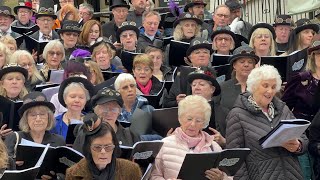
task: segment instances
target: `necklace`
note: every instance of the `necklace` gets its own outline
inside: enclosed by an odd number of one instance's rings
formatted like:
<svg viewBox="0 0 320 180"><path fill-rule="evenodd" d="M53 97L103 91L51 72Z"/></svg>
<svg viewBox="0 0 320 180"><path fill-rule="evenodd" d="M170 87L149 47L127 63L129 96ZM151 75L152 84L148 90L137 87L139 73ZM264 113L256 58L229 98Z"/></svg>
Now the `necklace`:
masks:
<svg viewBox="0 0 320 180"><path fill-rule="evenodd" d="M67 121L67 125L69 125L71 122L71 118L69 117L67 112L66 112L64 117L65 117ZM80 113L80 117L79 120L83 120L83 116L85 115L81 114Z"/></svg>

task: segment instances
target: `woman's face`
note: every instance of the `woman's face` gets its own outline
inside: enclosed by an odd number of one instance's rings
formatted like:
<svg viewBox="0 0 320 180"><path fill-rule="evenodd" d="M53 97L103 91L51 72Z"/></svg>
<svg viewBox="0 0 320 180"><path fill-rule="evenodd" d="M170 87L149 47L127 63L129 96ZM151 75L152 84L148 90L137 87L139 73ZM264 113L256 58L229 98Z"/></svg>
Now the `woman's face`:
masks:
<svg viewBox="0 0 320 180"><path fill-rule="evenodd" d="M232 42L232 37L230 35L226 34L219 34L215 37L214 42L216 45L217 50L218 54L220 52L229 52L231 50Z"/></svg>
<svg viewBox="0 0 320 180"><path fill-rule="evenodd" d="M121 110L121 108L117 103L116 101L110 101L112 102L103 103L105 104L98 105L97 112L96 112L98 116L103 120L101 121L107 122L112 125L115 125L115 123L117 119L120 114Z"/></svg>
<svg viewBox="0 0 320 180"><path fill-rule="evenodd" d="M233 64L233 68L236 74L236 76L242 77L246 77L247 78L250 73L255 67L255 60L251 58L240 58L236 60Z"/></svg>
<svg viewBox="0 0 320 180"><path fill-rule="evenodd" d="M276 79L270 79L268 80L262 80L255 85L256 86L253 90L252 95L253 93L253 97L257 104L262 108L268 108L268 106L277 92L276 87Z"/></svg>
<svg viewBox="0 0 320 180"><path fill-rule="evenodd" d="M86 99L86 95L84 89L80 87L74 87L68 90L70 91L66 94L66 96L64 100L68 110L70 110L78 112L83 110L85 106L87 100Z"/></svg>
<svg viewBox="0 0 320 180"><path fill-rule="evenodd" d="M32 60L30 59L26 56L21 56L19 59L19 65L24 68L28 71L28 78L30 78L33 74L34 71L33 66L33 58Z"/></svg>
<svg viewBox="0 0 320 180"><path fill-rule="evenodd" d="M203 129L205 121L205 115L203 111L199 108L191 108L193 109L186 107L188 108L185 112L185 113L180 116L179 119L180 124L183 131L185 133L189 136L192 137L197 137L202 129Z"/></svg>
<svg viewBox="0 0 320 180"><path fill-rule="evenodd" d="M119 90L119 94L120 93L123 100L124 101L134 101L136 98L136 83L129 80L124 80L126 81L121 82Z"/></svg>
<svg viewBox="0 0 320 180"><path fill-rule="evenodd" d="M301 44L303 47L307 47L311 46L314 35L315 34L313 30L311 29L306 29L300 32Z"/></svg>
<svg viewBox="0 0 320 180"><path fill-rule="evenodd" d="M316 68L320 68L320 51L316 51L315 54L315 62Z"/></svg>
<svg viewBox="0 0 320 180"><path fill-rule="evenodd" d="M151 58L153 60L154 66L154 70L160 70L161 66L163 62L163 56L161 52L160 53L160 49L159 51L155 51L151 52L148 54Z"/></svg>
<svg viewBox="0 0 320 180"><path fill-rule="evenodd" d="M46 129L48 125L48 120L49 116L48 114L43 107L39 106L40 107L37 107L30 109L31 110L27 112L27 121L30 128L30 131L37 132L44 132Z"/></svg>
<svg viewBox="0 0 320 180"><path fill-rule="evenodd" d="M1 70L4 65L5 65L6 57L4 53L0 51L0 68Z"/></svg>
<svg viewBox="0 0 320 180"><path fill-rule="evenodd" d="M95 138L92 142L90 147L93 160L93 161L98 169L101 170L105 168L111 161L114 148L114 145L112 140L112 136L110 132L103 136Z"/></svg>
<svg viewBox="0 0 320 180"><path fill-rule="evenodd" d="M208 100L211 100L213 94L215 90L215 87L209 81L201 79L194 79L191 85L192 89L192 95L199 95L203 97Z"/></svg>
<svg viewBox="0 0 320 180"><path fill-rule="evenodd" d="M152 76L153 71L152 70L148 65L142 64L138 64L133 70L133 72L137 82L141 83L142 85L146 85L151 78Z"/></svg>
<svg viewBox="0 0 320 180"><path fill-rule="evenodd" d="M91 28L89 32L88 40L88 44L92 43L91 42L96 40L100 35L100 30L98 25L96 24L94 24Z"/></svg>
<svg viewBox="0 0 320 180"><path fill-rule="evenodd" d="M185 20L181 22L181 23L183 34L187 39L189 39L195 36L195 35L197 24L195 21L191 20Z"/></svg>
<svg viewBox="0 0 320 180"><path fill-rule="evenodd" d="M106 47L104 45L101 49L96 52L95 59L101 70L102 69L108 69L110 66L110 62L111 56L108 52Z"/></svg>
<svg viewBox="0 0 320 180"><path fill-rule="evenodd" d="M77 45L77 39L78 41L79 34L75 32L65 32L61 34L61 38L63 41L65 48L70 48L75 47L76 43Z"/></svg>
<svg viewBox="0 0 320 180"><path fill-rule="evenodd" d="M47 56L46 61L49 66L49 67L57 69L59 66L61 62L63 57L63 53L61 49L57 47L54 47L48 51L48 55Z"/></svg>
<svg viewBox="0 0 320 180"><path fill-rule="evenodd" d="M22 74L18 72L12 72L7 74L3 77L2 84L3 87L6 91L6 93L8 97L13 98L17 97L20 93L22 89L24 86L24 82L25 82L24 78Z"/></svg>
<svg viewBox="0 0 320 180"><path fill-rule="evenodd" d="M124 49L127 50L135 49L137 41L137 36L135 32L136 31L130 30L125 30L127 31L123 31L120 35L120 39L121 43L122 44Z"/></svg>
<svg viewBox="0 0 320 180"><path fill-rule="evenodd" d="M17 47L15 45L11 43L7 43L6 46L10 51L12 54L17 50Z"/></svg>
<svg viewBox="0 0 320 180"><path fill-rule="evenodd" d="M189 57L189 58L191 62L193 67L208 66L210 57L210 51L208 49L202 48L201 49L197 49L193 51L192 52Z"/></svg>
<svg viewBox="0 0 320 180"><path fill-rule="evenodd" d="M257 34L254 38L253 45L255 50L258 51L263 51L270 50L271 42L271 38L270 34L266 34L268 33L264 34Z"/></svg>

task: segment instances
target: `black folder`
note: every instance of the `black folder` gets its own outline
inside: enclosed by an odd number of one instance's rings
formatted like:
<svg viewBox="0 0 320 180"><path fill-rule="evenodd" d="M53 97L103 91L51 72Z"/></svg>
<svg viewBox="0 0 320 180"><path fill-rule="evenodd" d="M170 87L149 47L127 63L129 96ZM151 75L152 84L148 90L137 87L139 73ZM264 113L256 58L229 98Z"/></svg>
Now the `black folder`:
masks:
<svg viewBox="0 0 320 180"><path fill-rule="evenodd" d="M163 137L166 137L168 131L172 128L174 129L180 126L180 124L178 120L178 110L177 106L172 108L155 109L152 113L152 129L156 131L157 133Z"/></svg>
<svg viewBox="0 0 320 180"><path fill-rule="evenodd" d="M40 55L42 55L44 49L48 42L41 42L37 39L35 39L29 36L25 36L26 48L31 54L33 51L33 50L37 51L38 59L37 58L37 63L40 63Z"/></svg>
<svg viewBox="0 0 320 180"><path fill-rule="evenodd" d="M23 42L25 38L25 36L20 34L20 35L14 38L16 41L17 47L19 48Z"/></svg>
<svg viewBox="0 0 320 180"><path fill-rule="evenodd" d="M166 47L169 43L170 45L171 40L173 40L173 36L168 36L170 37L164 37L163 40L163 47Z"/></svg>
<svg viewBox="0 0 320 180"><path fill-rule="evenodd" d="M1 127L3 124L7 124L7 127L10 128L15 131L19 131L19 125L20 117L18 114L18 109L22 106L23 102L21 101L12 101L2 96L0 96L0 112L2 115L3 120L2 118Z"/></svg>
<svg viewBox="0 0 320 180"><path fill-rule="evenodd" d="M191 87L188 82L187 80L188 76L191 72L195 71L196 69L195 67L185 66L181 66L180 69L180 94L187 94L191 92Z"/></svg>
<svg viewBox="0 0 320 180"><path fill-rule="evenodd" d="M34 33L35 32L39 30L39 28L36 24L30 27L25 27L11 26L11 30L15 32L23 35L24 34L29 34L29 35Z"/></svg>
<svg viewBox="0 0 320 180"><path fill-rule="evenodd" d="M228 55L212 54L211 58L211 62L212 66L219 66L227 64L229 64L229 58L232 56Z"/></svg>
<svg viewBox="0 0 320 180"><path fill-rule="evenodd" d="M1 180L22 180L20 179L31 180L36 179L38 173L40 169L39 167L33 167L31 168L30 168L22 170L13 170L5 171L2 177L1 176Z"/></svg>
<svg viewBox="0 0 320 180"><path fill-rule="evenodd" d="M123 65L127 70L130 73L132 73L133 65L133 61L135 56L143 53L137 53L126 51L122 51L121 56L121 60Z"/></svg>
<svg viewBox="0 0 320 180"><path fill-rule="evenodd" d="M104 79L104 80L108 80L114 77L117 77L120 73L121 72L116 72L106 71L102 71L102 72Z"/></svg>
<svg viewBox="0 0 320 180"><path fill-rule="evenodd" d="M226 65L215 66L213 67L215 70L217 74L216 79L218 82L219 83L226 81L232 78L231 77L232 68L230 64L224 64Z"/></svg>
<svg viewBox="0 0 320 180"><path fill-rule="evenodd" d="M188 65L185 61L186 54L188 47L189 49L190 43L183 42L181 41L171 40L170 44L169 55L169 65L174 66L184 66Z"/></svg>
<svg viewBox="0 0 320 180"><path fill-rule="evenodd" d="M162 98L163 92L165 88L163 87L165 87L165 83L162 83L162 87L160 91L156 94L152 95L140 95L144 97L148 100L149 105L153 106L156 110L157 109L161 108L160 99Z"/></svg>
<svg viewBox="0 0 320 180"><path fill-rule="evenodd" d="M246 148L235 148L233 149L225 149L220 152L202 153L187 153L186 155L178 176L178 179L189 180L208 180L205 176L205 171L214 168L218 168L229 176L233 176L241 167L246 158L250 154L250 149Z"/></svg>

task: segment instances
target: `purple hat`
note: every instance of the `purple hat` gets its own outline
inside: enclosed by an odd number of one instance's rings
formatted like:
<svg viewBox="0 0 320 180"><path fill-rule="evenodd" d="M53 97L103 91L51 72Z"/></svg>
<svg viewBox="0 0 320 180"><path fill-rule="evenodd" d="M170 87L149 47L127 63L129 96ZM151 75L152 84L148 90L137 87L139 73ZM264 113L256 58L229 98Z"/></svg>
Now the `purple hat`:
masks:
<svg viewBox="0 0 320 180"><path fill-rule="evenodd" d="M74 50L71 54L69 59L75 59L77 57L81 57L85 59L91 58L91 53L89 51L82 49L78 49Z"/></svg>

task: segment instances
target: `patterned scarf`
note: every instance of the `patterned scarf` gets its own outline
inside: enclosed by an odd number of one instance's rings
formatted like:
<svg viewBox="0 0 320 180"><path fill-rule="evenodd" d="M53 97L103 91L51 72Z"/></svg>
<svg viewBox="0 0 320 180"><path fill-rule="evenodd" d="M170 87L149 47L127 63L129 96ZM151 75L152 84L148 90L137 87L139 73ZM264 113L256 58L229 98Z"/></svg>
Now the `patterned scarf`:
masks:
<svg viewBox="0 0 320 180"><path fill-rule="evenodd" d="M258 111L260 111L270 120L268 121L272 121L273 117L274 119L275 112L275 108L273 103L271 101L270 104L268 106L268 110L267 112L263 111L263 109L257 104L255 100L254 100L252 95L251 94L248 98L249 103L252 105L253 105L254 109Z"/></svg>

